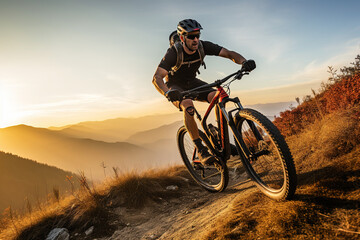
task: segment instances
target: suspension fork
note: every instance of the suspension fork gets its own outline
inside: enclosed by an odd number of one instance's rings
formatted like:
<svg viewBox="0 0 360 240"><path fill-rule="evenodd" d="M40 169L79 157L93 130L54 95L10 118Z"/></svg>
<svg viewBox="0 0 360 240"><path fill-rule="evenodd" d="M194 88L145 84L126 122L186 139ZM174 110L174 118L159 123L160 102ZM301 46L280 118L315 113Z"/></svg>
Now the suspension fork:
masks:
<svg viewBox="0 0 360 240"><path fill-rule="evenodd" d="M221 145L223 150L222 154L225 161L229 159L230 158L231 150L229 136L228 124L229 122L228 117L226 113L225 107L225 103L222 104L218 103L220 104L216 105L215 111L217 124L220 131L221 141Z"/></svg>
<svg viewBox="0 0 360 240"><path fill-rule="evenodd" d="M237 111L237 112L243 109L244 109L240 102L239 98L237 97L234 98L226 97L222 99L222 101L217 104L216 115L216 117L218 121L219 129L221 126L221 132L223 144L224 153L224 157L227 161L230 157L231 153L231 148L230 143L228 126L230 127L235 137L236 142L237 141L242 141L242 140L241 136L235 136L236 131L237 132L235 124L233 120L232 112ZM236 108L228 112L226 110L225 106L227 102L231 102L235 103L236 107ZM245 149L243 143L238 144L242 146L241 149Z"/></svg>
<svg viewBox="0 0 360 240"><path fill-rule="evenodd" d="M251 153L248 150L242 138L240 133L237 129L234 120L232 113L234 112L238 112L244 109L240 102L240 101L237 96L236 98L228 98L218 104L222 113L221 115L225 117L227 123L232 131L235 138L235 140L240 148L240 153L241 157L249 157ZM230 101L236 104L236 108L228 112L226 111L225 107L225 103ZM249 121L249 124L252 129L258 133L254 133L257 135L261 136L256 128L254 123L251 121ZM231 151L230 146L229 149Z"/></svg>
<svg viewBox="0 0 360 240"><path fill-rule="evenodd" d="M255 136L258 141L263 140L263 138L259 132L259 131L256 127L254 123L255 122L249 121L251 120L246 120L246 121L250 127Z"/></svg>

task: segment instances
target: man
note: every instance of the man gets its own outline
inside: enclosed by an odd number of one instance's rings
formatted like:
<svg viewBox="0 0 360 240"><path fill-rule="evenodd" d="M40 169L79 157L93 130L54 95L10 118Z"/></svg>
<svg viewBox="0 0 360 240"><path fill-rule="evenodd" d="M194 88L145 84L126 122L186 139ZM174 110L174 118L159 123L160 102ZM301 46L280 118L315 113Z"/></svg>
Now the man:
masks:
<svg viewBox="0 0 360 240"><path fill-rule="evenodd" d="M202 62L202 54L219 56L230 59L238 64L242 64L244 68L250 71L256 68L254 60L247 60L237 52L227 50L227 49L208 41L204 41L200 40L200 31L202 27L196 20L190 19L186 19L179 22L177 28L177 33L181 40L180 51L174 46L170 47L158 67L155 73L152 81L158 91L163 95L184 113L184 123L198 151L198 155L199 159L203 165L208 165L212 163L216 160L214 156L210 154L207 148L203 145L199 135L198 128L194 118L195 109L192 99L182 99L181 92L187 90L206 84L206 83L196 78L196 74ZM210 103L215 95L216 90L209 88L207 92L200 94L196 100L201 101L206 101ZM178 60L178 54L183 54L181 66L177 66ZM164 84L164 78L166 82Z"/></svg>

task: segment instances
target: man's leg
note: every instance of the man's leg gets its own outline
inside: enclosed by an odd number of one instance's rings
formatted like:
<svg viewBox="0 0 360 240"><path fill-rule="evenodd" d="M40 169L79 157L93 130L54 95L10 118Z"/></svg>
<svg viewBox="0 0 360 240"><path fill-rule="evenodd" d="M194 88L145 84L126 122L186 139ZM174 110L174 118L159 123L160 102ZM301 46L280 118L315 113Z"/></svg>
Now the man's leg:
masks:
<svg viewBox="0 0 360 240"><path fill-rule="evenodd" d="M186 99L181 102L180 106L182 109L184 113L184 123L193 141L197 139L199 139L198 127L197 126L194 115L195 115L195 110L193 102L191 99ZM208 102L211 102L216 93L216 91L213 91L209 93L207 97Z"/></svg>
<svg viewBox="0 0 360 240"><path fill-rule="evenodd" d="M216 93L216 91L213 91L209 93L207 97L208 102L211 103L211 102L214 97Z"/></svg>
<svg viewBox="0 0 360 240"><path fill-rule="evenodd" d="M186 99L182 101L180 106L182 109L184 113L184 123L189 133L192 140L198 139L199 138L199 134L197 125L194 117L195 113L195 109L193 103L193 101L189 99Z"/></svg>
<svg viewBox="0 0 360 240"><path fill-rule="evenodd" d="M214 156L209 154L207 147L205 147L202 143L202 141L199 136L199 131L194 117L195 113L195 109L193 103L193 101L189 99L186 99L181 102L180 106L182 109L184 113L184 123L189 133L189 134L193 141L198 151L198 155L201 162L205 165L211 164L212 163L216 160Z"/></svg>

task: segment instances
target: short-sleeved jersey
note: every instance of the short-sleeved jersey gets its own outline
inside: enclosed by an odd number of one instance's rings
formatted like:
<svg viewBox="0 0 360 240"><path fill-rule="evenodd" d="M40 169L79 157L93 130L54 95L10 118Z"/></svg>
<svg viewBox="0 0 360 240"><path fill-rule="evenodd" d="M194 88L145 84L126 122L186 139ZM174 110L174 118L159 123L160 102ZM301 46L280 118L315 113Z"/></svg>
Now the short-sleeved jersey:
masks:
<svg viewBox="0 0 360 240"><path fill-rule="evenodd" d="M202 62L198 61L196 62L182 65L174 74L168 74L167 81L174 84L179 83L185 83L192 80L196 78L196 74ZM177 54L176 50L174 46L171 46L167 51L164 57L158 66L170 72L172 68L176 65L177 59ZM208 41L201 41L203 46L205 55L213 55L218 56L222 48L222 47L218 45ZM198 51L191 55L190 55L183 51L184 57L182 62L189 62L200 59L200 55Z"/></svg>

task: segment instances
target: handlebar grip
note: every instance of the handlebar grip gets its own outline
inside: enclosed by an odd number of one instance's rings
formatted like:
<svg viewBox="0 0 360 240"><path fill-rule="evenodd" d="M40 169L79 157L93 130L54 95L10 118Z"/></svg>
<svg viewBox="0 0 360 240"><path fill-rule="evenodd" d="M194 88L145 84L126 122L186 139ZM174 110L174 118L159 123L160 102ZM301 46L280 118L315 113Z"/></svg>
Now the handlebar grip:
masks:
<svg viewBox="0 0 360 240"><path fill-rule="evenodd" d="M240 80L241 79L243 75L248 75L249 73L243 66L237 73L235 76L235 80L236 79Z"/></svg>
<svg viewBox="0 0 360 240"><path fill-rule="evenodd" d="M235 79L241 79L242 76L244 71L244 70L243 66L237 73L235 76Z"/></svg>

